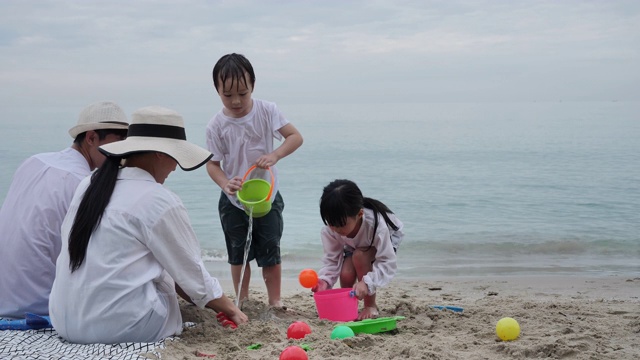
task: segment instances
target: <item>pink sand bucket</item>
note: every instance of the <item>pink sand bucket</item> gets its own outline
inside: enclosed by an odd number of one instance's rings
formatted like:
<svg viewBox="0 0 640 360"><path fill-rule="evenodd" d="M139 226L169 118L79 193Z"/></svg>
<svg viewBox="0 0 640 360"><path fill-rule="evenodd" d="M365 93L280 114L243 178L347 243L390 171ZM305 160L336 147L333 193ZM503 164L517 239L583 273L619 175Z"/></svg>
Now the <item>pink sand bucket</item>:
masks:
<svg viewBox="0 0 640 360"><path fill-rule="evenodd" d="M316 292L313 295L316 305L317 312L320 319L343 322L352 321L356 319L358 315L358 299L356 298L352 288L339 288Z"/></svg>

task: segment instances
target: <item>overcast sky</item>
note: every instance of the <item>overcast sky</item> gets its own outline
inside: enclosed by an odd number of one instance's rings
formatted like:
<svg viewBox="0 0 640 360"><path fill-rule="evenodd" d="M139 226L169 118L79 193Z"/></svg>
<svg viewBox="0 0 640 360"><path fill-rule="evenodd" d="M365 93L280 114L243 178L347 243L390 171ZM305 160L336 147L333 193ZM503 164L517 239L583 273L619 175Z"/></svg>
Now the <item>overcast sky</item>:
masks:
<svg viewBox="0 0 640 360"><path fill-rule="evenodd" d="M239 1L149 1L51 1L1 0L0 5L0 109L18 108L81 107L96 100L112 99L133 109L152 104L179 107L221 107L212 86L211 69L220 56L232 52L243 53L253 63L257 77L255 96L282 104L329 103L477 101L635 101L640 99L640 0L562 1L367 1Z"/></svg>

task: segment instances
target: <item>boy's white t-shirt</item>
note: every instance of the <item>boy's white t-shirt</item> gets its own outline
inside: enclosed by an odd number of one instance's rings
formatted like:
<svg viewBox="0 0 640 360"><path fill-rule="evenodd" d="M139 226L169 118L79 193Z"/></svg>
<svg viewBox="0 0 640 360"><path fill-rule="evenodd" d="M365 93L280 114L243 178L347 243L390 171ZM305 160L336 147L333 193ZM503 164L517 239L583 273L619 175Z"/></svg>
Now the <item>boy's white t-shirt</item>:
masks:
<svg viewBox="0 0 640 360"><path fill-rule="evenodd" d="M208 150L213 154L212 161L220 161L222 169L229 180L236 176L243 177L248 170L260 156L274 152L274 143L273 139L282 140L282 136L278 130L289 123L274 103L254 98L252 110L245 116L241 118L233 118L225 115L221 109L209 122L206 129L206 140ZM271 176L267 170L256 169L251 172L247 178L263 178L271 183ZM273 190L271 200L272 202L279 188L277 169L275 165L271 169L274 176ZM235 195L231 196L227 194L228 199L239 208L244 208Z"/></svg>

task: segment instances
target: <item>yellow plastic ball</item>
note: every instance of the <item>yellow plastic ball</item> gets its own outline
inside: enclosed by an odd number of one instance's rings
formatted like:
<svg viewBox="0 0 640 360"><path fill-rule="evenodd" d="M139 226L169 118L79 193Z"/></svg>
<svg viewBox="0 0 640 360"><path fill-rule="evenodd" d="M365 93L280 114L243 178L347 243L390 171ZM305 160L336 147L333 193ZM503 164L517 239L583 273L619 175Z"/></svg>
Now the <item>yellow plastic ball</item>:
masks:
<svg viewBox="0 0 640 360"><path fill-rule="evenodd" d="M496 333L499 338L504 341L508 341L517 339L520 333L520 327L518 323L514 318L506 317L499 320L496 326Z"/></svg>

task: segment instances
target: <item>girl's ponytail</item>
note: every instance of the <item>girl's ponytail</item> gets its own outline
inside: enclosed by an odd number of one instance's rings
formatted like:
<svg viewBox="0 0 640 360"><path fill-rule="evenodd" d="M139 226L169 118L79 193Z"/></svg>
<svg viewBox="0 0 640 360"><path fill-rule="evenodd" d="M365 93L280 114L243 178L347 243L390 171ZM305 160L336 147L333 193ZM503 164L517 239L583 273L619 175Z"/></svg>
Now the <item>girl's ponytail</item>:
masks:
<svg viewBox="0 0 640 360"><path fill-rule="evenodd" d="M396 231L400 228L389 218L388 213L393 213L386 205L378 200L370 198L364 197L363 200L363 207L373 210L374 220L374 229L370 246L369 245L369 249L373 244L377 230L378 224L378 214L381 214L383 217L387 226Z"/></svg>
<svg viewBox="0 0 640 360"><path fill-rule="evenodd" d="M91 235L98 225L114 190L122 157L107 157L101 167L92 174L90 184L86 190L81 201L73 223L69 237L68 249L70 257L70 269L72 273L81 266L85 258L88 245Z"/></svg>

